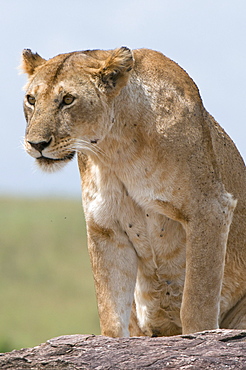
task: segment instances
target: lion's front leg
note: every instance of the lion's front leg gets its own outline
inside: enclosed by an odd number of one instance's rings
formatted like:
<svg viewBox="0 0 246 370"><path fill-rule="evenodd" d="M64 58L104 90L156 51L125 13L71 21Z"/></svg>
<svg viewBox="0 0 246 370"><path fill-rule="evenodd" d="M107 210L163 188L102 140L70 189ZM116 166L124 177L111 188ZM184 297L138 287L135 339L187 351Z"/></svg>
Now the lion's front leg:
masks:
<svg viewBox="0 0 246 370"><path fill-rule="evenodd" d="M129 336L129 324L134 295L137 272L137 257L135 251L125 234L117 229L117 227L110 229L105 229L91 220L87 222L88 240L88 244L95 284L100 322L101 330L101 334L107 336L116 337Z"/></svg>
<svg viewBox="0 0 246 370"><path fill-rule="evenodd" d="M186 273L181 312L182 329L183 333L189 333L218 328L219 311L220 303L220 296L223 278L227 239L232 218L233 213L236 203L228 193L224 193L221 197L214 199L204 199L197 208L199 215L194 213L193 217L186 224L187 245L186 256Z"/></svg>

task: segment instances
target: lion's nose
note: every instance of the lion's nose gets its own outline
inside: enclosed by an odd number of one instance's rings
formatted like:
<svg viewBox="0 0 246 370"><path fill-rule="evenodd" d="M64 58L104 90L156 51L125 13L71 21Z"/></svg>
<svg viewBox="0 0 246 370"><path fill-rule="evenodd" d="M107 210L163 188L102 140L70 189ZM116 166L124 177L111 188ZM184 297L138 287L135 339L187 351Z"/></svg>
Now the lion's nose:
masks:
<svg viewBox="0 0 246 370"><path fill-rule="evenodd" d="M28 141L29 144L35 149L41 153L42 151L50 145L52 139L48 140L50 141L44 141L36 142Z"/></svg>

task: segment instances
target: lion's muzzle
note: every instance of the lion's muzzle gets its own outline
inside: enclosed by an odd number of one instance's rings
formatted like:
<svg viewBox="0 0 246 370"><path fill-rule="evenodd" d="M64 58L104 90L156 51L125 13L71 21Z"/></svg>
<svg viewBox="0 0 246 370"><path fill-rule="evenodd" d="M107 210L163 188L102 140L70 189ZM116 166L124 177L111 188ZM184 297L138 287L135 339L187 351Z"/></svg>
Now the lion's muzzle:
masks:
<svg viewBox="0 0 246 370"><path fill-rule="evenodd" d="M66 163L73 159L75 155L75 151L62 146L52 144L52 137L48 140L43 140L37 141L25 140L25 148L28 154L35 158L38 165L45 171L52 172L58 170L63 167Z"/></svg>

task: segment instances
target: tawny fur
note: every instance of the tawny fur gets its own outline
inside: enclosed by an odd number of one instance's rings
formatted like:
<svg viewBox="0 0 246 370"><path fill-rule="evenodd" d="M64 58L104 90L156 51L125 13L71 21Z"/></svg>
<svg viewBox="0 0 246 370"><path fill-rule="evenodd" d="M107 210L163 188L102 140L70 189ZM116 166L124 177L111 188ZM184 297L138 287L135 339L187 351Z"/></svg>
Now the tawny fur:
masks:
<svg viewBox="0 0 246 370"><path fill-rule="evenodd" d="M24 51L23 69L29 76L24 106L27 121L26 140L26 149L45 171L55 170L71 160L77 151L82 183L83 202L87 226L89 251L94 275L102 334L117 337L131 335L172 335L222 327L246 329L246 246L246 175L244 163L232 141L203 106L197 87L184 70L160 53L145 49L131 51L127 47L111 51L93 51L77 52L59 55L47 61L28 50Z"/></svg>

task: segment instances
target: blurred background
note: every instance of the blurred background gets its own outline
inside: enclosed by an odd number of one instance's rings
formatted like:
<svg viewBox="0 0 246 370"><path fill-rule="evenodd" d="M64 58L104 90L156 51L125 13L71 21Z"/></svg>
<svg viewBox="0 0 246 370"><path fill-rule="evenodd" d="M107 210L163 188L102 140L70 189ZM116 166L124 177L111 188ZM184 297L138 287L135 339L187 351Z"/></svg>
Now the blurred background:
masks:
<svg viewBox="0 0 246 370"><path fill-rule="evenodd" d="M246 155L245 138L246 94L245 90L246 74L245 64L246 58L245 38L246 34L246 2L242 0L208 0L204 1L190 0L127 0L123 1L43 0L1 1L0 20L1 42L0 74L1 82L0 99L1 111L0 160L0 330L0 351L36 345L52 337L64 334L89 333L99 334L99 329L93 283L86 246L85 226L81 205L80 183L76 159L59 173L45 174L36 169L32 158L23 151L21 143L25 130L25 123L22 110L23 88L27 76L17 74L22 49L29 48L46 58L51 58L57 54L76 50L97 49L110 49L122 46L133 48L145 47L160 51L180 64L190 75L198 85L205 106L232 138L245 160Z"/></svg>

